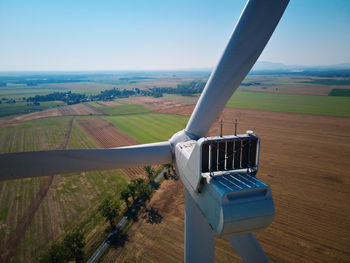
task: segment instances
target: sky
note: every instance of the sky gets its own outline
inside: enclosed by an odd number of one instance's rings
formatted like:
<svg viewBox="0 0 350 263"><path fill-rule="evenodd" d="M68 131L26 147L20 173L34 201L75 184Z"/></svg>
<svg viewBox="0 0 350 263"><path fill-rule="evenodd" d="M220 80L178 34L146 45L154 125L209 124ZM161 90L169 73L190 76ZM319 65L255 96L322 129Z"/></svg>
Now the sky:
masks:
<svg viewBox="0 0 350 263"><path fill-rule="evenodd" d="M0 71L46 70L155 70L212 68L216 65L245 4L246 0L203 0L199 1L185 0L135 0L131 1L115 0L0 0ZM279 24L259 60L282 63L289 65L326 65L350 62L350 0L291 0Z"/></svg>

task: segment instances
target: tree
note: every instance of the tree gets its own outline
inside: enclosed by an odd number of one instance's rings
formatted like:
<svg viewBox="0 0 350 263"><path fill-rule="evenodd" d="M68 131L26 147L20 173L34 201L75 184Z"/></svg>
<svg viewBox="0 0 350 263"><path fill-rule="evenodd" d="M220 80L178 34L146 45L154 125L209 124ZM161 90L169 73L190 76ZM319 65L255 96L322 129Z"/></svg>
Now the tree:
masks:
<svg viewBox="0 0 350 263"><path fill-rule="evenodd" d="M106 218L106 221L110 221L109 222L113 230L115 227L115 221L114 223L115 218L118 214L120 210L120 204L116 201L113 200L112 197L107 197L100 205L98 208L98 210L101 214L102 216Z"/></svg>
<svg viewBox="0 0 350 263"><path fill-rule="evenodd" d="M151 182L155 173L155 169L153 167L149 166L145 166L144 169L149 180L149 182Z"/></svg>
<svg viewBox="0 0 350 263"><path fill-rule="evenodd" d="M84 236L84 235L80 229L76 229L65 237L63 241L63 245L67 248L67 252L69 253L69 260L75 260L75 262L83 262L84 260L84 252L83 250L85 245Z"/></svg>
<svg viewBox="0 0 350 263"><path fill-rule="evenodd" d="M121 199L123 199L125 202L128 209L129 207L129 198L131 195L129 189L125 189L121 191L120 195Z"/></svg>
<svg viewBox="0 0 350 263"><path fill-rule="evenodd" d="M136 187L135 182L134 184L132 180L131 183L128 184L128 186L129 192L132 198L133 202L135 201L136 195Z"/></svg>
<svg viewBox="0 0 350 263"><path fill-rule="evenodd" d="M140 199L142 199L144 207L146 207L146 201L150 200L152 193L152 192L151 188L147 185L144 184L140 189L140 193L139 195Z"/></svg>
<svg viewBox="0 0 350 263"><path fill-rule="evenodd" d="M64 263L69 262L69 254L66 247L65 247L63 243L62 243L57 242L53 243L47 252L40 258L39 262L46 263L48 262L53 263Z"/></svg>

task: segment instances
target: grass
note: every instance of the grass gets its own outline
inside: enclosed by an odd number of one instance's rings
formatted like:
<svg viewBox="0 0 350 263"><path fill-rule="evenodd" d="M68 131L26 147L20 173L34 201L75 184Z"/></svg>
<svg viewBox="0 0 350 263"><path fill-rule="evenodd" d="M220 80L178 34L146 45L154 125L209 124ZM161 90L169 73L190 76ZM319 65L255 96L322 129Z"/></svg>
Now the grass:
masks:
<svg viewBox="0 0 350 263"><path fill-rule="evenodd" d="M40 102L40 106L27 106L28 102L17 102L13 104L9 104L4 101L0 104L0 117L3 117L13 115L17 115L44 110L50 108L57 107L57 105L66 105L62 102L52 102L54 101L46 102Z"/></svg>
<svg viewBox="0 0 350 263"><path fill-rule="evenodd" d="M149 113L147 114L139 114L127 116L108 116L102 117L106 120L110 122L123 132L141 143L149 143L156 142L160 140L167 140L176 132L184 128L188 120L188 116L183 116L168 114Z"/></svg>
<svg viewBox="0 0 350 263"><path fill-rule="evenodd" d="M55 149L60 144L64 137L65 131L69 121L68 117L63 118L47 119L42 119L28 122L12 127L4 129L0 129L0 153L25 151L36 150ZM32 178L20 180L12 180L0 182L0 225L5 225L5 228L0 228L0 249L2 249L6 243L8 236L7 234L12 232L15 228L17 223L22 217L25 211L37 193L44 179L42 178ZM43 230L41 225L42 230L29 234L29 241L27 241L26 248L21 250L16 251L14 258L16 262L21 258L26 258L28 251L33 249L33 245L40 236L39 235L47 236L46 232L51 227L48 221ZM39 227L40 221L34 221L33 224Z"/></svg>
<svg viewBox="0 0 350 263"><path fill-rule="evenodd" d="M328 96L335 96L350 97L350 89L332 89L330 93L329 92Z"/></svg>
<svg viewBox="0 0 350 263"><path fill-rule="evenodd" d="M252 109L276 111L300 113L318 114L340 116L350 116L350 97L335 97L325 96L278 94L265 93L245 92L240 92L238 91L231 97L226 106L230 107Z"/></svg>
<svg viewBox="0 0 350 263"><path fill-rule="evenodd" d="M305 83L319 84L324 85L350 85L350 79L316 79L309 82L302 82Z"/></svg>
<svg viewBox="0 0 350 263"><path fill-rule="evenodd" d="M36 87L37 88L30 87L26 87L20 86L22 87L1 87L0 90L0 97L11 98L16 98L29 97L37 95L41 95L48 94L54 92L62 92L65 90L59 89L40 88Z"/></svg>
<svg viewBox="0 0 350 263"><path fill-rule="evenodd" d="M119 169L110 171L99 171L56 176L50 188L18 246L13 257L13 262L22 262L33 261L48 248L52 241L62 238L66 232L78 226L83 226L88 244L92 245L103 236L107 223L97 212L97 207L107 194L112 194L118 198L119 192L125 188L129 180ZM54 117L29 121L16 126L0 130L0 153L36 150L55 149L60 145L64 138L68 124L72 117ZM0 227L0 251L4 248L8 237L7 233L11 233L40 188L44 178L31 178L33 179L13 180L0 182L0 224L7 227ZM82 130L80 126L74 122L67 148L88 148L95 147L94 141Z"/></svg>
<svg viewBox="0 0 350 263"><path fill-rule="evenodd" d="M105 106L96 102L88 102L90 105L100 110L106 114L109 115L126 115L143 113L147 113L151 112L151 110L141 105L135 104L129 104L118 102L117 103L122 105L109 106Z"/></svg>

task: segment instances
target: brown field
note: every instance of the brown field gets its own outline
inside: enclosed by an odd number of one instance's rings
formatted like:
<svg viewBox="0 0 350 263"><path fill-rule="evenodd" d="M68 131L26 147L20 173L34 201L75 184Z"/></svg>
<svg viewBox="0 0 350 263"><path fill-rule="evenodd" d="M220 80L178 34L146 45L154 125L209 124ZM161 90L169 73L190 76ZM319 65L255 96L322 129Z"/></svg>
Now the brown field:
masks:
<svg viewBox="0 0 350 263"><path fill-rule="evenodd" d="M118 103L115 101L97 101L97 103L98 103L105 106L113 106L120 105L120 103Z"/></svg>
<svg viewBox="0 0 350 263"><path fill-rule="evenodd" d="M86 115L98 115L103 113L95 108L87 104L74 104L76 105L64 106L60 107L41 111L22 115L9 119L0 119L0 128L4 128L16 125L27 121L44 118L59 116L63 116Z"/></svg>
<svg viewBox="0 0 350 263"><path fill-rule="evenodd" d="M239 118L238 132L242 133L248 129L252 129L262 138L260 166L258 177L271 186L275 202L276 213L274 221L270 227L255 234L272 262L350 262L350 223L349 219L350 211L350 177L348 167L350 152L350 118L250 110L226 108L221 116L224 121L224 134L232 134L233 127L232 119ZM128 240L122 249L111 249L107 254L103 262L178 262L183 260L184 194L181 182L165 181L155 194L149 206L156 208L163 217L163 221L159 224L149 224L141 217L139 221L133 225L128 233ZM240 261L228 242L218 238L216 245L216 262L235 262ZM218 135L220 130L217 122L210 130L209 135Z"/></svg>
<svg viewBox="0 0 350 263"><path fill-rule="evenodd" d="M93 138L97 145L102 148L106 148L119 147L138 144L138 142L121 132L117 128L107 121L100 118L88 118L84 119L76 120L82 128L88 133L91 138ZM126 173L130 178L140 177L144 176L144 172L143 167L136 167L132 168L125 168L121 170Z"/></svg>
<svg viewBox="0 0 350 263"><path fill-rule="evenodd" d="M165 100L161 98L148 97L144 96L142 97L132 97L124 99L118 99L118 101L125 102L129 104L139 104L151 109L156 112L161 112L161 111L177 107L187 106L184 103L175 101Z"/></svg>
<svg viewBox="0 0 350 263"><path fill-rule="evenodd" d="M92 114L93 115L102 114L102 112L88 104L80 103L81 104L76 104L59 108L58 110L60 111L62 115L88 115Z"/></svg>

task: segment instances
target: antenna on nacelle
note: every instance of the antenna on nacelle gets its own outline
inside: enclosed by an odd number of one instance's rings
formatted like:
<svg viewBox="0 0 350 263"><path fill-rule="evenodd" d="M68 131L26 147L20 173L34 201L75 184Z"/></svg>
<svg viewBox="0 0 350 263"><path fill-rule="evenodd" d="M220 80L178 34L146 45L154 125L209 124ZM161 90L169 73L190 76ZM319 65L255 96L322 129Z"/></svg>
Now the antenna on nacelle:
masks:
<svg viewBox="0 0 350 263"><path fill-rule="evenodd" d="M234 135L237 136L237 119L235 119L234 130Z"/></svg>
<svg viewBox="0 0 350 263"><path fill-rule="evenodd" d="M222 137L223 121L221 119L220 126L220 137Z"/></svg>

